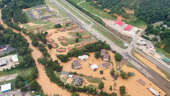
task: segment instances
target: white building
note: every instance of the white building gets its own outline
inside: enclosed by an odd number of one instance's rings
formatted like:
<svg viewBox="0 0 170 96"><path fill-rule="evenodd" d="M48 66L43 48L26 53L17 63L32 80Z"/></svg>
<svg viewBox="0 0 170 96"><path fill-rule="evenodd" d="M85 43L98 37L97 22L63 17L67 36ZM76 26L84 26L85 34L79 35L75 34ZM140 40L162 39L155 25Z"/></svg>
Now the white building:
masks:
<svg viewBox="0 0 170 96"><path fill-rule="evenodd" d="M156 96L160 96L159 92L158 92L154 89L153 88L149 88L149 89L152 93L153 94Z"/></svg>
<svg viewBox="0 0 170 96"><path fill-rule="evenodd" d="M81 55L83 56L78 56L78 59L83 60L87 60L89 56L87 55Z"/></svg>
<svg viewBox="0 0 170 96"><path fill-rule="evenodd" d="M12 87L11 89L11 83L9 83L7 84L2 85L1 84L0 89L2 93L7 93L5 92L11 91Z"/></svg>
<svg viewBox="0 0 170 96"><path fill-rule="evenodd" d="M95 71L96 69L97 71L98 67L96 64L92 64L91 66L90 64L91 69Z"/></svg>
<svg viewBox="0 0 170 96"><path fill-rule="evenodd" d="M11 61L14 62L18 62L18 56L17 55L13 55L12 57L11 55Z"/></svg>
<svg viewBox="0 0 170 96"><path fill-rule="evenodd" d="M0 66L4 66L7 65L7 60L5 58L1 58L0 61Z"/></svg>

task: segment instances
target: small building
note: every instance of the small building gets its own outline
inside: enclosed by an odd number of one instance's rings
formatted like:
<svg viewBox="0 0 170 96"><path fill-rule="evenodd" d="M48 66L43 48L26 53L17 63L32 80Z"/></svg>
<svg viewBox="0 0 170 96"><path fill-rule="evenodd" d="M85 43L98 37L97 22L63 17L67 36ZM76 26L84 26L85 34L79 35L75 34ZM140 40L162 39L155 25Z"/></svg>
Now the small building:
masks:
<svg viewBox="0 0 170 96"><path fill-rule="evenodd" d="M123 29L126 31L130 31L132 29L132 25L128 24L130 25L128 25Z"/></svg>
<svg viewBox="0 0 170 96"><path fill-rule="evenodd" d="M100 53L102 57L103 56L106 54L107 54L107 50L106 49L102 49Z"/></svg>
<svg viewBox="0 0 170 96"><path fill-rule="evenodd" d="M90 67L93 71L96 71L98 68L99 67L95 64L91 64Z"/></svg>
<svg viewBox="0 0 170 96"><path fill-rule="evenodd" d="M0 66L3 66L7 65L8 61L7 63L7 59L3 58L1 59L0 60Z"/></svg>
<svg viewBox="0 0 170 96"><path fill-rule="evenodd" d="M0 89L2 93L7 93L5 92L11 91L12 87L11 89L11 83L9 83L7 84L2 85L1 84Z"/></svg>
<svg viewBox="0 0 170 96"><path fill-rule="evenodd" d="M7 50L8 47L4 45L3 45L1 46L0 47L0 51L4 51Z"/></svg>
<svg viewBox="0 0 170 96"><path fill-rule="evenodd" d="M101 67L107 69L105 68L109 68L111 64L109 62L105 62L101 64Z"/></svg>
<svg viewBox="0 0 170 96"><path fill-rule="evenodd" d="M59 52L66 52L66 48L60 48L56 50Z"/></svg>
<svg viewBox="0 0 170 96"><path fill-rule="evenodd" d="M74 60L72 63L72 68L75 69L80 69L81 67L81 65L79 61L78 60Z"/></svg>
<svg viewBox="0 0 170 96"><path fill-rule="evenodd" d="M89 56L87 55L81 55L83 56L78 56L78 59L83 60L87 60Z"/></svg>
<svg viewBox="0 0 170 96"><path fill-rule="evenodd" d="M114 23L120 26L123 26L125 23L120 20L118 20Z"/></svg>
<svg viewBox="0 0 170 96"><path fill-rule="evenodd" d="M11 55L11 61L17 63L18 63L19 59L18 61L18 56L17 55L13 55L12 57Z"/></svg>
<svg viewBox="0 0 170 96"><path fill-rule="evenodd" d="M108 62L110 61L110 55L109 54L105 54L103 57L103 61Z"/></svg>
<svg viewBox="0 0 170 96"><path fill-rule="evenodd" d="M83 79L81 77L77 76L75 76L74 79L74 85L77 86L81 86L83 83Z"/></svg>
<svg viewBox="0 0 170 96"><path fill-rule="evenodd" d="M159 92L158 92L154 89L153 88L149 88L149 91L151 91L153 95L158 96L160 96Z"/></svg>

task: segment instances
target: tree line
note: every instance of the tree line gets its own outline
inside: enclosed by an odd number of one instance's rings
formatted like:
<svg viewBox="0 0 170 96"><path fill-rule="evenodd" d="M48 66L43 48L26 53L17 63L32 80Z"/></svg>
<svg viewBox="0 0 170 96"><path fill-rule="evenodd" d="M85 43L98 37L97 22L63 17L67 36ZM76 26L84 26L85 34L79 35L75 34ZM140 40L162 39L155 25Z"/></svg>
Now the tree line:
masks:
<svg viewBox="0 0 170 96"><path fill-rule="evenodd" d="M56 56L63 62L65 62L69 61L69 58L74 57L78 57L78 56L87 54L88 56L88 53L93 52L99 52L102 50L100 49L105 49L110 50L110 46L104 42L100 41L98 41L98 42L90 44L87 45L80 49L74 49L71 51L66 54L68 55L60 55Z"/></svg>
<svg viewBox="0 0 170 96"><path fill-rule="evenodd" d="M135 12L135 14L134 15L141 19L149 24L154 23L160 21L164 21L164 23L170 26L170 0L86 0L87 2L91 2L91 5L97 8L104 9L110 9L110 14L116 13L121 15L126 18L128 15L125 10L124 8L128 8L134 10ZM71 0L67 0L69 1Z"/></svg>
<svg viewBox="0 0 170 96"><path fill-rule="evenodd" d="M17 30L21 30L21 29L18 25L18 24L23 23L27 23L28 21L28 19L26 15L22 10L26 8L29 8L33 6L39 5L44 3L44 0L1 0L0 3L0 8L2 8L2 13L1 11L3 21L9 26Z"/></svg>

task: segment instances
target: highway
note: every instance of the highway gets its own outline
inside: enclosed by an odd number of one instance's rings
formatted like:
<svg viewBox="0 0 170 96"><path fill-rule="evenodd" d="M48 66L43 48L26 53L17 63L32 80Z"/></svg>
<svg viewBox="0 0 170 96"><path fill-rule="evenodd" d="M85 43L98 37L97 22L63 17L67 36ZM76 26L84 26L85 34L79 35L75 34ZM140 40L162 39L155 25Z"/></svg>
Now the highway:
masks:
<svg viewBox="0 0 170 96"><path fill-rule="evenodd" d="M83 28L85 29L93 35L100 40L105 41L111 46L112 50L114 50L118 52L125 58L127 58L129 63L133 65L136 69L146 76L147 78L153 82L159 87L165 91L166 93L170 95L170 82L169 82L163 78L157 73L152 70L153 69L148 68L145 64L141 63L141 62L131 55L131 52L137 39L138 39L137 37L133 38L132 42L127 49L123 49L118 46L115 44L113 42L93 28L91 24L88 24L83 21L72 12L66 8L61 4L62 3L57 0L49 0L50 2L54 4L68 15L71 19L77 23ZM89 17L83 13L67 2L68 1L63 0L62 2L64 2L64 3L69 5L69 7L73 9L74 10L75 10L80 13L82 17L83 16L89 20L92 20L88 18L91 18ZM94 22L93 19L92 21ZM101 26L100 24L99 26Z"/></svg>

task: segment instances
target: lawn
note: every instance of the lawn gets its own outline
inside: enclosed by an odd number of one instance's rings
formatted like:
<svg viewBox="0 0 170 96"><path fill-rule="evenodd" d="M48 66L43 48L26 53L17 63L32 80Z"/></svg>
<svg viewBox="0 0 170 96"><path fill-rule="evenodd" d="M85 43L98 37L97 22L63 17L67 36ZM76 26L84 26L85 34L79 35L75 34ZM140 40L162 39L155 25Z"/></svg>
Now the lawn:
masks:
<svg viewBox="0 0 170 96"><path fill-rule="evenodd" d="M80 13L79 13L71 8L71 7L66 4L61 0L58 0L58 2L59 2L66 8L71 12L75 14L73 15L75 15L85 22L89 24L91 24L89 20L86 18L80 15Z"/></svg>
<svg viewBox="0 0 170 96"><path fill-rule="evenodd" d="M126 48L124 45L123 41L118 37L116 35L112 34L109 32L98 26L94 25L93 27L102 34L108 38L117 45L121 47L122 48Z"/></svg>
<svg viewBox="0 0 170 96"><path fill-rule="evenodd" d="M13 74L18 73L18 75L24 76L28 76L30 73L31 75L31 73L33 69L33 67L29 68L23 69L17 69L17 68L4 71L2 71L0 72L0 76L10 75Z"/></svg>
<svg viewBox="0 0 170 96"><path fill-rule="evenodd" d="M155 49L159 52L163 53L166 57L170 59L170 53L167 52L160 48Z"/></svg>
<svg viewBox="0 0 170 96"><path fill-rule="evenodd" d="M94 7L91 5L90 6L90 2L83 2L82 4L81 2L79 6L83 8L91 13L96 16L102 18L111 19L109 20L114 20L115 18L109 14L100 9L98 9ZM73 1L75 0L71 0Z"/></svg>

